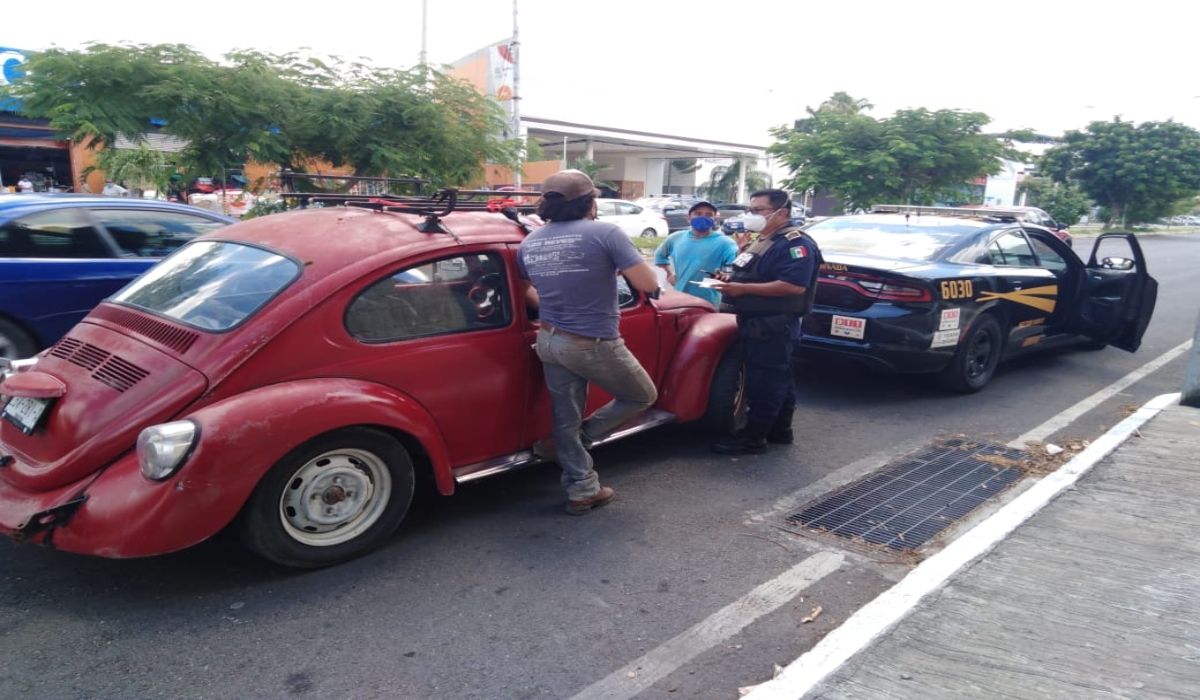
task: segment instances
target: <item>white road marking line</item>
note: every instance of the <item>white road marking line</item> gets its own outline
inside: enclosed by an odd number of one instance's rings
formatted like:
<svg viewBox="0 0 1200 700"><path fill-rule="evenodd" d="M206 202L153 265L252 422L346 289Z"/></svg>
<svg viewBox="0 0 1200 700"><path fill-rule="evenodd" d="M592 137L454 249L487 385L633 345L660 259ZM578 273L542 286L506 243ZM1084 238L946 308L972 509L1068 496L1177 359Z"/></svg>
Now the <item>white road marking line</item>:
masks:
<svg viewBox="0 0 1200 700"><path fill-rule="evenodd" d="M691 660L739 632L763 615L772 612L793 599L805 589L842 566L845 556L839 552L818 552L777 577L760 585L736 601L651 651L574 695L570 700L627 700L635 697Z"/></svg>
<svg viewBox="0 0 1200 700"><path fill-rule="evenodd" d="M1023 450L1028 447L1026 443L1031 441L1040 442L1094 408L1098 405L1189 350L1194 342L1189 340L1174 348L1058 414L1054 417L1008 443L1009 447Z"/></svg>
<svg viewBox="0 0 1200 700"><path fill-rule="evenodd" d="M1178 401L1180 393L1160 395L1116 425L1073 459L1040 481L988 518L913 569L905 578L863 607L811 649L790 664L778 677L759 686L741 700L798 700L848 660L909 614L924 596L942 586L954 574L989 551L992 547L1066 489L1125 441L1141 426L1165 407Z"/></svg>

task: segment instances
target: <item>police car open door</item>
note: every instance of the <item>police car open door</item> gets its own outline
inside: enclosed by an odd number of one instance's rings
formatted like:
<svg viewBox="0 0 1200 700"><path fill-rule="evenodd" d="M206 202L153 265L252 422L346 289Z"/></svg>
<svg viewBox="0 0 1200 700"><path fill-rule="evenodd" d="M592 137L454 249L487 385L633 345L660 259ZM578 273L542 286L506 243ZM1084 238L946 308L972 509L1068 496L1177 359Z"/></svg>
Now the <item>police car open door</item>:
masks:
<svg viewBox="0 0 1200 700"><path fill-rule="evenodd" d="M1083 280L1080 286L1076 312L1069 323L1069 332L1076 333L1130 352L1136 351L1152 316L1156 301L1158 285L1155 279L1149 276L1141 247L1134 233L1105 233L1096 239L1085 267Z"/></svg>

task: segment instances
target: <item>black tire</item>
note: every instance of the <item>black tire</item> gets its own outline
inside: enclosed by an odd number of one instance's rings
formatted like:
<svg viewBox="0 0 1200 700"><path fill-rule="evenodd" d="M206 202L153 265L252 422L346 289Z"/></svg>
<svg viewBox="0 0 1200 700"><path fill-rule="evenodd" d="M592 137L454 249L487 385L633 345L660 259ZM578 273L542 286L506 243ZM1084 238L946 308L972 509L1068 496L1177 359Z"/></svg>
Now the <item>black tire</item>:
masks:
<svg viewBox="0 0 1200 700"><path fill-rule="evenodd" d="M733 349L729 349L720 360L713 374L706 411L699 423L699 428L704 432L722 435L732 434L744 425L746 413L744 365Z"/></svg>
<svg viewBox="0 0 1200 700"><path fill-rule="evenodd" d="M17 359L32 357L38 350L37 344L33 337L14 322L4 318L0 318L0 358Z"/></svg>
<svg viewBox="0 0 1200 700"><path fill-rule="evenodd" d="M943 388L959 393L967 394L976 392L983 388L993 375L998 364L1002 352L1004 336L999 321L991 314L984 314L977 319L956 351L950 363L938 376L939 383Z"/></svg>
<svg viewBox="0 0 1200 700"><path fill-rule="evenodd" d="M658 236L657 231L652 228L647 228L641 232L641 237L645 238L656 237Z"/></svg>
<svg viewBox="0 0 1200 700"><path fill-rule="evenodd" d="M246 547L274 563L295 568L319 568L355 558L381 545L395 531L406 514L413 498L415 478L412 462L407 452L396 440L373 428L353 427L331 432L309 441L280 460L264 475L245 505L239 518L239 536Z"/></svg>

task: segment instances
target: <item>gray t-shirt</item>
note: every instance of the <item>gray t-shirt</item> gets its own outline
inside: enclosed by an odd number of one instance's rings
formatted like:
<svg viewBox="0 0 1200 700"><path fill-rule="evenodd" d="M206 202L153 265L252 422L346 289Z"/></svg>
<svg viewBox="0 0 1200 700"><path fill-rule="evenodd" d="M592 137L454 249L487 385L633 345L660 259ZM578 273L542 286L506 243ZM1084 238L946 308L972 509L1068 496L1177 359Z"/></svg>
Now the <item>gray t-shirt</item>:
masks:
<svg viewBox="0 0 1200 700"><path fill-rule="evenodd" d="M519 247L517 261L521 276L532 282L539 296L539 318L558 328L585 336L599 338L615 338L619 336L619 315L616 274L643 262L643 258L624 232L617 225L591 220L550 222L529 234Z"/></svg>

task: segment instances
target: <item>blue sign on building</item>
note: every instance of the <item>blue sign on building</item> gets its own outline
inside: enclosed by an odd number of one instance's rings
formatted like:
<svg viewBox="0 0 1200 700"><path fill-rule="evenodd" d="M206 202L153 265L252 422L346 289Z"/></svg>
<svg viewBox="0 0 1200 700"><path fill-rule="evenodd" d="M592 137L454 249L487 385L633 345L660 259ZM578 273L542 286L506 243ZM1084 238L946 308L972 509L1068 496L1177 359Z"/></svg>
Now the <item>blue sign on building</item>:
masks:
<svg viewBox="0 0 1200 700"><path fill-rule="evenodd" d="M26 58L24 52L18 49L0 47L0 86L8 85L18 79L24 74L23 65ZM13 100L0 99L0 112L7 111L14 111L18 103Z"/></svg>

